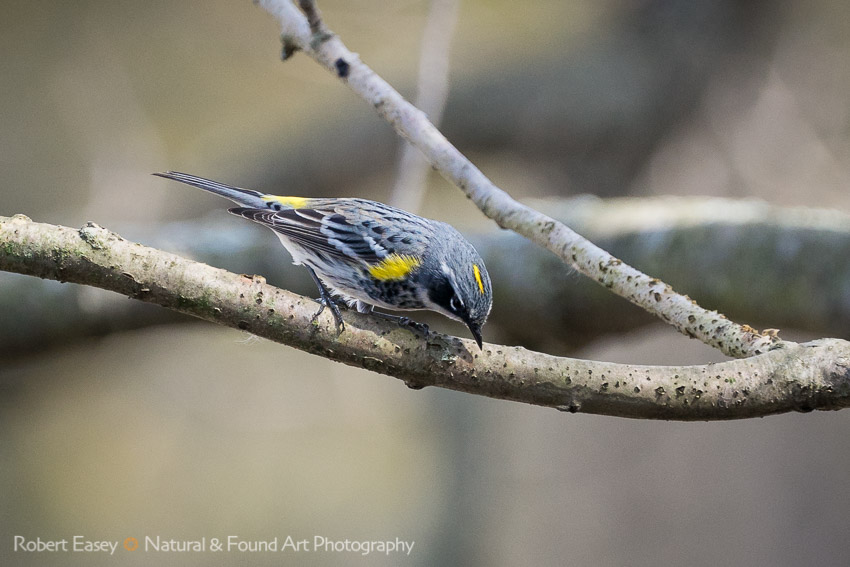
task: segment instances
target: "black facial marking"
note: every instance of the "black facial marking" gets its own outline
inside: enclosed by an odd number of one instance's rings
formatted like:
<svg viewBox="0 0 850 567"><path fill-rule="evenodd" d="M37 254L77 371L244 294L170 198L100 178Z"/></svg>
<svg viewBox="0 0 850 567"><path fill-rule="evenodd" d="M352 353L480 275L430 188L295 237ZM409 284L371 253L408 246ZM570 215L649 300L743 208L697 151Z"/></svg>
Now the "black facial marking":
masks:
<svg viewBox="0 0 850 567"><path fill-rule="evenodd" d="M428 296L431 301L452 313L460 315L453 303L462 305L455 296L455 291L446 277L437 276L428 291Z"/></svg>

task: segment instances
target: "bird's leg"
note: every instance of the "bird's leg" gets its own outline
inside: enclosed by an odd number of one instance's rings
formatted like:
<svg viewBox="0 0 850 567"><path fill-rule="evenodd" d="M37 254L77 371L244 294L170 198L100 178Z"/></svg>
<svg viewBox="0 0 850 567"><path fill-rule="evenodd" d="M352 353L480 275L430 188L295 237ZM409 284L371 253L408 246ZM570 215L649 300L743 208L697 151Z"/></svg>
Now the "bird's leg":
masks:
<svg viewBox="0 0 850 567"><path fill-rule="evenodd" d="M400 327L407 327L422 333L427 337L430 331L428 325L414 321L407 317L388 314L372 310L372 315L388 320L396 322Z"/></svg>
<svg viewBox="0 0 850 567"><path fill-rule="evenodd" d="M318 301L320 304L320 308L313 316L311 321L315 321L323 311L326 306L331 310L334 319L338 334L344 330L344 323L339 308L324 284L318 277L312 268L306 266L310 274L320 291L320 297Z"/></svg>

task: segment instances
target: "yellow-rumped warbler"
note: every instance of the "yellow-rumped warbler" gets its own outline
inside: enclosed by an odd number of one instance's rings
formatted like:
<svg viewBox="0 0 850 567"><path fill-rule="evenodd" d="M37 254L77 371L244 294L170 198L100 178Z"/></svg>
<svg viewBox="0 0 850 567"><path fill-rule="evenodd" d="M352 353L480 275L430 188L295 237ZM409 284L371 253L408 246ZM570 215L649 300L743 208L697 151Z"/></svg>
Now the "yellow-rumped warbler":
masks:
<svg viewBox="0 0 850 567"><path fill-rule="evenodd" d="M374 201L352 198L309 198L268 195L256 191L238 188L183 173L169 171L155 175L188 184L225 197L240 205L228 211L273 229L296 263L306 266L319 288L322 304L316 316L327 306L332 310L337 327L343 329L342 319L331 293L363 313L370 313L375 306L395 310L432 310L466 323L480 348L482 344L481 331L492 305L492 289L490 279L482 259L474 248L461 234L448 224L428 219ZM391 316L375 313L398 320L401 324L412 324L407 318Z"/></svg>

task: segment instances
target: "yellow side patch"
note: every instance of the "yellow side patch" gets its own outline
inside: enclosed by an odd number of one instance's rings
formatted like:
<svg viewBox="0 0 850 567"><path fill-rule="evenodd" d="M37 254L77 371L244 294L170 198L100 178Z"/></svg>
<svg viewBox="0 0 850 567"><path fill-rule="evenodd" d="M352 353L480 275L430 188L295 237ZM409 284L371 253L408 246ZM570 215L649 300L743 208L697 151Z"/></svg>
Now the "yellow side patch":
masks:
<svg viewBox="0 0 850 567"><path fill-rule="evenodd" d="M270 195L265 195L261 198L267 202L275 202L279 203L285 207L296 209L304 208L307 207L309 199L300 197L290 197Z"/></svg>
<svg viewBox="0 0 850 567"><path fill-rule="evenodd" d="M472 266L475 279L478 285L479 290L481 294L484 294L485 292L484 286L479 267L474 263Z"/></svg>
<svg viewBox="0 0 850 567"><path fill-rule="evenodd" d="M382 281L400 279L404 277L411 271L420 265L421 261L416 257L408 255L391 254L379 263L369 267L369 273L375 278Z"/></svg>

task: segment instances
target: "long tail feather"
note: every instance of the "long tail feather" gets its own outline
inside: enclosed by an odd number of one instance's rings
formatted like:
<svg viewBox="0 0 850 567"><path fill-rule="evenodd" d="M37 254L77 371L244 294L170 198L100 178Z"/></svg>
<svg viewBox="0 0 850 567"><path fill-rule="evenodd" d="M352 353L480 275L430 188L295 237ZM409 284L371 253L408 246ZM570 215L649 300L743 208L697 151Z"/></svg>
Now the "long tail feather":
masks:
<svg viewBox="0 0 850 567"><path fill-rule="evenodd" d="M153 175L173 180L199 188L224 197L243 207L262 208L266 207L266 203L262 198L264 194L256 191L234 187L207 179L184 173L172 171L161 173L154 173Z"/></svg>

